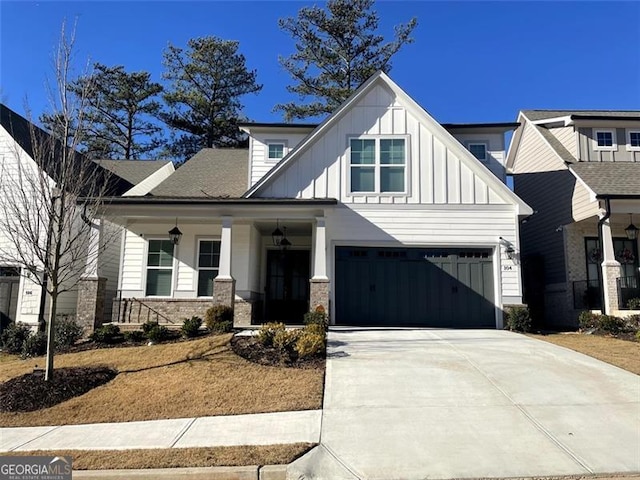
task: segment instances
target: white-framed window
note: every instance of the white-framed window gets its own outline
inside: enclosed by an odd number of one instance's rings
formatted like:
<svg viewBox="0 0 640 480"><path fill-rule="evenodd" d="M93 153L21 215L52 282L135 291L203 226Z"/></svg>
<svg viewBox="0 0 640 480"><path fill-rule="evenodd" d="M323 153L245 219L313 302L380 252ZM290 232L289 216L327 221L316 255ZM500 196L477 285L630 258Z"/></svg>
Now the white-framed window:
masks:
<svg viewBox="0 0 640 480"><path fill-rule="evenodd" d="M407 139L403 137L361 137L350 139L349 157L350 181L350 193L406 193L407 173Z"/></svg>
<svg viewBox="0 0 640 480"><path fill-rule="evenodd" d="M285 148L285 144L282 142L271 142L267 144L268 156L268 160L278 160L284 157Z"/></svg>
<svg viewBox="0 0 640 480"><path fill-rule="evenodd" d="M171 296L172 289L174 251L174 244L168 239L148 239L146 283L145 296L160 296L167 297Z"/></svg>
<svg viewBox="0 0 640 480"><path fill-rule="evenodd" d="M627 130L627 148L630 150L640 150L640 130Z"/></svg>
<svg viewBox="0 0 640 480"><path fill-rule="evenodd" d="M595 150L614 150L617 148L615 130L609 129L597 129L599 130L594 130L593 134L594 146Z"/></svg>
<svg viewBox="0 0 640 480"><path fill-rule="evenodd" d="M198 273L198 278L197 293L198 297L209 297L213 296L213 292L214 278L218 275L220 254L220 241L212 239L198 239L198 255L197 259Z"/></svg>
<svg viewBox="0 0 640 480"><path fill-rule="evenodd" d="M467 145L468 150L473 154L475 158L483 162L487 162L487 143L483 142L469 142Z"/></svg>

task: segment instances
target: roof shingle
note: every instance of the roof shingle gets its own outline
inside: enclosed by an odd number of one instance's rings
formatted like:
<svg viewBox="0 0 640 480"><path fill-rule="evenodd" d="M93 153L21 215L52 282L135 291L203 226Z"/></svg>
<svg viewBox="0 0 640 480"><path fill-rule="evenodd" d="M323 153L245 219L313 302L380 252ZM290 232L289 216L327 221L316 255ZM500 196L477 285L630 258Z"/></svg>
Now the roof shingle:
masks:
<svg viewBox="0 0 640 480"><path fill-rule="evenodd" d="M101 159L99 160L94 160L97 164L135 185L147 178L164 166L171 162L170 160L121 160Z"/></svg>
<svg viewBox="0 0 640 480"><path fill-rule="evenodd" d="M568 166L598 195L640 195L640 163L636 162L579 162Z"/></svg>
<svg viewBox="0 0 640 480"><path fill-rule="evenodd" d="M542 120L560 117L571 116L582 118L586 118L590 117L599 118L606 117L614 119L636 118L640 118L640 111L604 110L523 110L522 112L529 120L533 121Z"/></svg>
<svg viewBox="0 0 640 480"><path fill-rule="evenodd" d="M248 159L249 153L248 149L237 149L207 148L200 151L150 192L152 196L173 197L235 198L239 198L247 190L248 178Z"/></svg>

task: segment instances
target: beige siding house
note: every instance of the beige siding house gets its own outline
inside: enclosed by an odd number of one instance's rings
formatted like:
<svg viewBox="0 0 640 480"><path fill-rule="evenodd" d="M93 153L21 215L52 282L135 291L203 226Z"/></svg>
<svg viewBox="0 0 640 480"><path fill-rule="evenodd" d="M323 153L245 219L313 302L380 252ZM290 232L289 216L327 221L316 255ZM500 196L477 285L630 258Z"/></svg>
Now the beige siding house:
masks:
<svg viewBox="0 0 640 480"><path fill-rule="evenodd" d="M557 325L575 325L579 311L590 309L618 315L628 315L627 302L640 296L638 281L638 241L633 227L640 217L640 111L563 111L529 110L520 112L518 119L520 125L513 136L507 159L507 170L513 175L515 192L534 209L534 213L520 228L526 301L539 319Z"/></svg>
<svg viewBox="0 0 640 480"><path fill-rule="evenodd" d="M207 307L217 303L234 306L236 326L275 320L301 324L304 313L321 305L329 312L332 324L350 325L502 328L504 307L521 303L519 221L532 210L505 185L505 132L518 126L514 123L441 125L381 71L364 83L339 109L318 125L248 123L241 126L250 138L248 150L204 149L143 197L111 198L104 211L124 228L118 295L113 309L115 322L139 323L149 319L178 324L186 317L203 314ZM168 232L177 227L181 236L172 240Z"/></svg>

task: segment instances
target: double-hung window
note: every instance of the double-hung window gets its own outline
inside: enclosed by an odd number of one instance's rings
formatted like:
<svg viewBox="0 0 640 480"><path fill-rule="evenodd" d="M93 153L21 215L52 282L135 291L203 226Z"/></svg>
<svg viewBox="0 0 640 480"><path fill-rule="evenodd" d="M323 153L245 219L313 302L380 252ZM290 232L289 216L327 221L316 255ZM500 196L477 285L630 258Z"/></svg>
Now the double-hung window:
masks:
<svg viewBox="0 0 640 480"><path fill-rule="evenodd" d="M220 252L220 241L214 240L199 240L198 251L198 282L197 293L199 297L208 297L213 296L213 286L215 277L218 275Z"/></svg>
<svg viewBox="0 0 640 480"><path fill-rule="evenodd" d="M350 192L355 193L406 193L406 180L407 158L406 140L402 138L355 138L350 140Z"/></svg>
<svg viewBox="0 0 640 480"><path fill-rule="evenodd" d="M151 239L148 243L147 266L146 291L146 296L170 296L172 291L172 280L174 252L174 245L169 239Z"/></svg>
<svg viewBox="0 0 640 480"><path fill-rule="evenodd" d="M636 150L640 150L640 130L634 130L632 131L628 131L628 145L629 149Z"/></svg>

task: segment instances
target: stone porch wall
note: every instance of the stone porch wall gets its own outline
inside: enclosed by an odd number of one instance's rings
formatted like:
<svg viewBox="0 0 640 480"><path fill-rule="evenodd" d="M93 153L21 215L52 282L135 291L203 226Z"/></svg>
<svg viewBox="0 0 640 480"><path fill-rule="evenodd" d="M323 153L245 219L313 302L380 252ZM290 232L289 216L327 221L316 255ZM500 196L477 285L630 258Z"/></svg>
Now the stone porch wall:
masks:
<svg viewBox="0 0 640 480"><path fill-rule="evenodd" d="M83 278L78 283L78 291L76 309L76 319L79 325L83 326L86 336L102 325L104 319L105 301L106 286L107 278L97 277L95 278Z"/></svg>

